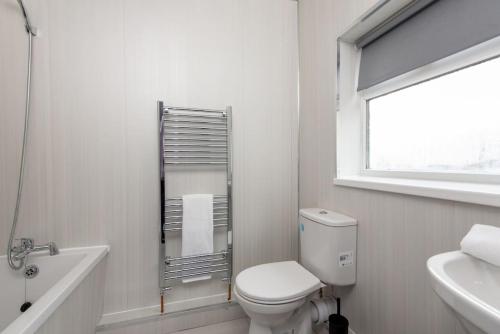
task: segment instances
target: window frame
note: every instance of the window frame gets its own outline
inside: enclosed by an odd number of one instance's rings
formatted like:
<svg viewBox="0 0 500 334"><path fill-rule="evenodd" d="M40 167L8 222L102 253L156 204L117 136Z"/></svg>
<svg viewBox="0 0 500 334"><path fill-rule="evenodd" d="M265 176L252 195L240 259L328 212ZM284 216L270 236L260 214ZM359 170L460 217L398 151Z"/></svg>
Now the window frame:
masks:
<svg viewBox="0 0 500 334"><path fill-rule="evenodd" d="M436 62L417 69L406 74L379 84L359 92L358 93L361 103L362 134L361 163L360 176L390 177L444 181L488 183L500 184L500 173L496 173L476 171L423 171L401 170L380 170L368 168L369 141L368 134L369 126L368 122L369 104L369 100L399 91L464 69L469 68L494 59L500 58L500 38L496 38Z"/></svg>

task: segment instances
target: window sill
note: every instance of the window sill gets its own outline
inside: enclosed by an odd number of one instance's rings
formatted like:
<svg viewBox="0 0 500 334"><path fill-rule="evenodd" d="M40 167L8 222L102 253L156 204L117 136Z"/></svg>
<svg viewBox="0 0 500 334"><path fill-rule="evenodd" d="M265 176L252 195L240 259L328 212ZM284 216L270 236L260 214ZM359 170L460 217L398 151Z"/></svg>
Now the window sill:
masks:
<svg viewBox="0 0 500 334"><path fill-rule="evenodd" d="M500 184L484 184L478 183L456 182L428 180L363 176L351 176L333 179L335 185L342 186L404 194L434 198L461 202L500 207Z"/></svg>

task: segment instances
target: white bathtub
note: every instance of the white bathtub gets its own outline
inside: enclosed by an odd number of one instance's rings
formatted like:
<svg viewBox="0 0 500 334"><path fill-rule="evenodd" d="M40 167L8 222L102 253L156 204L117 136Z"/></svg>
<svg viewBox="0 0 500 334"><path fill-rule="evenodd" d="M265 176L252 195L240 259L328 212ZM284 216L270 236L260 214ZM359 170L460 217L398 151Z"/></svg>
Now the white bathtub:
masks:
<svg viewBox="0 0 500 334"><path fill-rule="evenodd" d="M95 326L101 316L103 300L105 258L109 250L108 246L62 249L58 255L50 256L43 254L29 255L28 264L36 264L39 268L39 274L31 279L24 279L23 270L13 271L8 267L6 256L0 256L0 334L29 334L33 333L62 334L86 334L95 333ZM32 302L32 306L22 314L19 307L26 301Z"/></svg>

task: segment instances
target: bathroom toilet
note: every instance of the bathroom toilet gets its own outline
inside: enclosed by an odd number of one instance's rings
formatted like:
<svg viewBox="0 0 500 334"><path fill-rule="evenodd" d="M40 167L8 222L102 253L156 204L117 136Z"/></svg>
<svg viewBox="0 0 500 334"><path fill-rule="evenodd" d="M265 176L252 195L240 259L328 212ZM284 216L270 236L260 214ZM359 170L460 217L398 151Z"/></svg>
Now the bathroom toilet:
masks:
<svg viewBox="0 0 500 334"><path fill-rule="evenodd" d="M354 284L356 277L356 244L357 222L353 218L327 210L319 209L301 209L299 223L300 233L300 264L295 261L276 262L263 264L248 268L237 275L235 282L234 295L251 320L249 334L312 334L313 323L328 314L318 315L318 310L310 302L314 293L326 284L341 286Z"/></svg>

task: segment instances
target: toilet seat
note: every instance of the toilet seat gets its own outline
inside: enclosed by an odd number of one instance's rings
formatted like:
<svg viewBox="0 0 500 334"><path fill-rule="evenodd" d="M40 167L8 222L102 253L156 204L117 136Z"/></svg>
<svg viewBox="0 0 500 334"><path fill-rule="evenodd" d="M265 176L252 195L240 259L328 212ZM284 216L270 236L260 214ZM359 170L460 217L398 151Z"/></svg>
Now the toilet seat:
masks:
<svg viewBox="0 0 500 334"><path fill-rule="evenodd" d="M235 287L239 295L250 302L267 305L275 305L291 303L299 300L319 289L322 285L320 280L295 261L286 261L282 262L268 263L249 268L241 272L236 278Z"/></svg>

